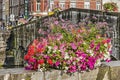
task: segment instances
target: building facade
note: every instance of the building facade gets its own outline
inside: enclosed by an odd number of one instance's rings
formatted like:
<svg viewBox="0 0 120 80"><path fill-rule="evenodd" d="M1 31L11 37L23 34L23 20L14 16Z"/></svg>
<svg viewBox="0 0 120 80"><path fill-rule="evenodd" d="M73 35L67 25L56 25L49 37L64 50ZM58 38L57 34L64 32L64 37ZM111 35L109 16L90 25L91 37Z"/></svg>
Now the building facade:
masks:
<svg viewBox="0 0 120 80"><path fill-rule="evenodd" d="M29 0L0 0L0 18L1 22L5 22L3 23L8 24L12 22L16 21L21 17L28 16L29 14L28 10Z"/></svg>
<svg viewBox="0 0 120 80"><path fill-rule="evenodd" d="M9 0L3 0L2 5L2 14L3 12L2 17L2 23L3 21L6 25L9 20L8 16L9 18Z"/></svg>
<svg viewBox="0 0 120 80"><path fill-rule="evenodd" d="M31 15L35 15L38 14L43 13L43 14L48 11L49 4L49 0L30 0L30 13Z"/></svg>
<svg viewBox="0 0 120 80"><path fill-rule="evenodd" d="M101 10L102 8L102 0L30 0L31 2L31 13L34 14L38 14L42 12L48 12L46 11L51 10L57 7L61 8L62 10L70 8L77 8L88 9Z"/></svg>
<svg viewBox="0 0 120 80"><path fill-rule="evenodd" d="M13 15L17 18L19 18L21 16L25 14L25 0L9 0L9 15Z"/></svg>

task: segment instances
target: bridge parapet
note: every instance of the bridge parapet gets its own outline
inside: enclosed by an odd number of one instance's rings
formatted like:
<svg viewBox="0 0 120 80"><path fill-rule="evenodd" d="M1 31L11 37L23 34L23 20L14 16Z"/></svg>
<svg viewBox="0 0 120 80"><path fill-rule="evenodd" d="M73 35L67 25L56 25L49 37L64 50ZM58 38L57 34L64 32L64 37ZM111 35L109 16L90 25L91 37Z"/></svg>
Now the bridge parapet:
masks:
<svg viewBox="0 0 120 80"><path fill-rule="evenodd" d="M10 31L4 30L6 31L0 31L0 65L3 65L5 60L6 54L5 52L7 48L7 40L9 37Z"/></svg>

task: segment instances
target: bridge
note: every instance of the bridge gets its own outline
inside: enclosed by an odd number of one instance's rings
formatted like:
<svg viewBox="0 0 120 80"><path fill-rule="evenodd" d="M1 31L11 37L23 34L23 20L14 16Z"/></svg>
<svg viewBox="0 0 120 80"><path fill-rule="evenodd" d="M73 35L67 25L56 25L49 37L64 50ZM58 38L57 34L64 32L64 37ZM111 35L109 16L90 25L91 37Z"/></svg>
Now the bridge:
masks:
<svg viewBox="0 0 120 80"><path fill-rule="evenodd" d="M24 66L24 62L23 58L26 53L28 45L32 42L31 41L38 37L43 36L43 35L38 34L38 30L41 28L45 30L46 31L48 27L49 26L47 26L43 24L47 21L45 20L49 20L53 17L57 18L58 20L62 19L65 20L69 20L74 23L77 24L86 17L94 17L94 16L98 18L97 21L97 22L102 21L104 21L108 23L109 27L108 36L106 37L110 37L112 40L112 58L119 60L120 58L120 13L116 12L109 12L93 10L83 9L72 8L65 10L52 15L40 18L39 18L36 20L32 21L28 23L13 27L8 33L9 37L5 38L3 38L3 32L0 33L1 35L1 44L3 44L2 41L4 41L6 47L4 51L6 58L4 62L3 66L8 67ZM93 21L94 23L94 20ZM6 40L3 40L4 39Z"/></svg>

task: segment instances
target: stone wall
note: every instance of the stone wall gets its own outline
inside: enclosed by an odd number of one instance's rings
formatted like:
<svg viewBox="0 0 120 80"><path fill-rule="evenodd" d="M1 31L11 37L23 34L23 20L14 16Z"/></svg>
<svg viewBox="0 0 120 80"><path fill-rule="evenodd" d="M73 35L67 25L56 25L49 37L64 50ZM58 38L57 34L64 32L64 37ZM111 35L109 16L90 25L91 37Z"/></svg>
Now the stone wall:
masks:
<svg viewBox="0 0 120 80"><path fill-rule="evenodd" d="M4 69L0 69L0 80L120 80L120 75L119 77L120 71L120 61L113 61L109 63L102 63L106 65L107 66L102 66L91 71L80 73L77 72L71 75L66 74L59 70L53 70L44 72L36 71L28 71L23 69L25 68L20 68Z"/></svg>
<svg viewBox="0 0 120 80"><path fill-rule="evenodd" d="M4 62L5 58L5 54L6 46L7 46L6 42L9 36L10 32L8 31L4 31L0 30L0 64L1 66Z"/></svg>

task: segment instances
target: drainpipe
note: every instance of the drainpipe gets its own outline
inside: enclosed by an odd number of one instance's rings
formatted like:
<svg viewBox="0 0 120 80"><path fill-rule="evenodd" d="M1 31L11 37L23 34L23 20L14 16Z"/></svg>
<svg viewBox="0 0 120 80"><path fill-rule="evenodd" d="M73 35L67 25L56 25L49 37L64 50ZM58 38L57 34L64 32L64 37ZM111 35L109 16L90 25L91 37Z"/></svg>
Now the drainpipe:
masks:
<svg viewBox="0 0 120 80"><path fill-rule="evenodd" d="M44 0L43 1L43 13L44 11L44 6L45 8L44 4Z"/></svg>

